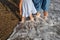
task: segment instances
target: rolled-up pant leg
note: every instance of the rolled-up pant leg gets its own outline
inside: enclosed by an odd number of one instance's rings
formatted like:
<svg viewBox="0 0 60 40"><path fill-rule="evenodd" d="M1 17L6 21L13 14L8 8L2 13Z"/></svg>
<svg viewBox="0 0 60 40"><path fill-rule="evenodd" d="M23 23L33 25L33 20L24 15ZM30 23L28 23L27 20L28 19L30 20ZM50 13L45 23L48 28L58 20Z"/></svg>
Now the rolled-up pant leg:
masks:
<svg viewBox="0 0 60 40"><path fill-rule="evenodd" d="M34 4L37 11L41 11L43 8L44 11L48 11L50 3L50 0L32 0Z"/></svg>
<svg viewBox="0 0 60 40"><path fill-rule="evenodd" d="M50 0L43 0L41 8L45 11L48 11L50 3Z"/></svg>
<svg viewBox="0 0 60 40"><path fill-rule="evenodd" d="M43 9L41 8L43 0L32 0L34 4L37 11L38 12L39 12Z"/></svg>

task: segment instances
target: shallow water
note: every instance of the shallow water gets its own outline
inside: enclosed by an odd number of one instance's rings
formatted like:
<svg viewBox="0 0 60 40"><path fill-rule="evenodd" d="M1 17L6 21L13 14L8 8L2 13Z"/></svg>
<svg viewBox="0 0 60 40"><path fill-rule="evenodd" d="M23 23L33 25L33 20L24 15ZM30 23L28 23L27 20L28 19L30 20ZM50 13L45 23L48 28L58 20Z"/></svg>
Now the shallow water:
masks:
<svg viewBox="0 0 60 40"><path fill-rule="evenodd" d="M35 18L35 22L27 21L23 24L21 23L17 24L17 26L15 27L13 32L11 36L9 36L11 37L7 39L10 40L60 40L60 0L51 0L51 3L49 13L49 17L47 18L49 18L45 23L42 19L38 18L40 19Z"/></svg>

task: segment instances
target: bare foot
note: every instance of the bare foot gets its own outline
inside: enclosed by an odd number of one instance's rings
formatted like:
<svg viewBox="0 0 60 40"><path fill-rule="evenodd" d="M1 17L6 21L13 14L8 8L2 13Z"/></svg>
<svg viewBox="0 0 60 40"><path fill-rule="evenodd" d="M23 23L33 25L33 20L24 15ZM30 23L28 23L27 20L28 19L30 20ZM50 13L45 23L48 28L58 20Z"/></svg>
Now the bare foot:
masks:
<svg viewBox="0 0 60 40"><path fill-rule="evenodd" d="M21 23L24 23L26 21L21 21Z"/></svg>
<svg viewBox="0 0 60 40"><path fill-rule="evenodd" d="M29 19L34 22L34 18Z"/></svg>
<svg viewBox="0 0 60 40"><path fill-rule="evenodd" d="M21 23L24 23L25 21L25 17L22 17L22 19Z"/></svg>
<svg viewBox="0 0 60 40"><path fill-rule="evenodd" d="M48 18L48 12L46 11L44 11L44 20L47 20Z"/></svg>
<svg viewBox="0 0 60 40"><path fill-rule="evenodd" d="M40 18L41 13L40 15L39 11L36 16L38 18Z"/></svg>
<svg viewBox="0 0 60 40"><path fill-rule="evenodd" d="M30 15L30 20L33 21L34 21L33 15L31 13Z"/></svg>

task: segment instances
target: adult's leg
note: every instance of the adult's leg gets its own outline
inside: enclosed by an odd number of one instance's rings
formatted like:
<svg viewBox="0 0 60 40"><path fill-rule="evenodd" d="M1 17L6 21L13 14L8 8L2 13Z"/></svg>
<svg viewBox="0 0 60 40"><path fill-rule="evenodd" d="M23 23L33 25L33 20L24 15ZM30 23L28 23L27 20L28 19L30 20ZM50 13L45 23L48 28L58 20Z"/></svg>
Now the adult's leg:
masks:
<svg viewBox="0 0 60 40"><path fill-rule="evenodd" d="M42 8L44 12L43 11L44 15L44 19L47 19L48 15L48 11L50 2L50 0L43 0L42 7Z"/></svg>
<svg viewBox="0 0 60 40"><path fill-rule="evenodd" d="M43 14L44 12L44 19L47 20L48 18L47 19L48 15L48 11L44 11Z"/></svg>
<svg viewBox="0 0 60 40"><path fill-rule="evenodd" d="M41 14L40 13L42 9L41 8L43 0L33 0L33 2L37 11L37 15L35 16L40 17Z"/></svg>

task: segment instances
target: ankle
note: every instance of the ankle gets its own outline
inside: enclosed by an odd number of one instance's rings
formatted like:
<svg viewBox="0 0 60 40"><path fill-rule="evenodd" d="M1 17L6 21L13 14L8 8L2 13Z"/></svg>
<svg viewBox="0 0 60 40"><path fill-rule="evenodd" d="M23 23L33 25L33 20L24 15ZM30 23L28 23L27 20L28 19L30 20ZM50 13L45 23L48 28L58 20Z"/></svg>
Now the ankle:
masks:
<svg viewBox="0 0 60 40"><path fill-rule="evenodd" d="M26 20L25 19L25 17L22 17L22 21Z"/></svg>
<svg viewBox="0 0 60 40"><path fill-rule="evenodd" d="M44 15L45 17L48 16L48 12L46 11L44 11Z"/></svg>
<svg viewBox="0 0 60 40"><path fill-rule="evenodd" d="M30 19L34 18L33 17L32 13L31 15L30 13Z"/></svg>
<svg viewBox="0 0 60 40"><path fill-rule="evenodd" d="M37 12L37 15L40 15L40 12Z"/></svg>
<svg viewBox="0 0 60 40"><path fill-rule="evenodd" d="M30 18L31 21L35 21L34 20L33 16L32 18Z"/></svg>

